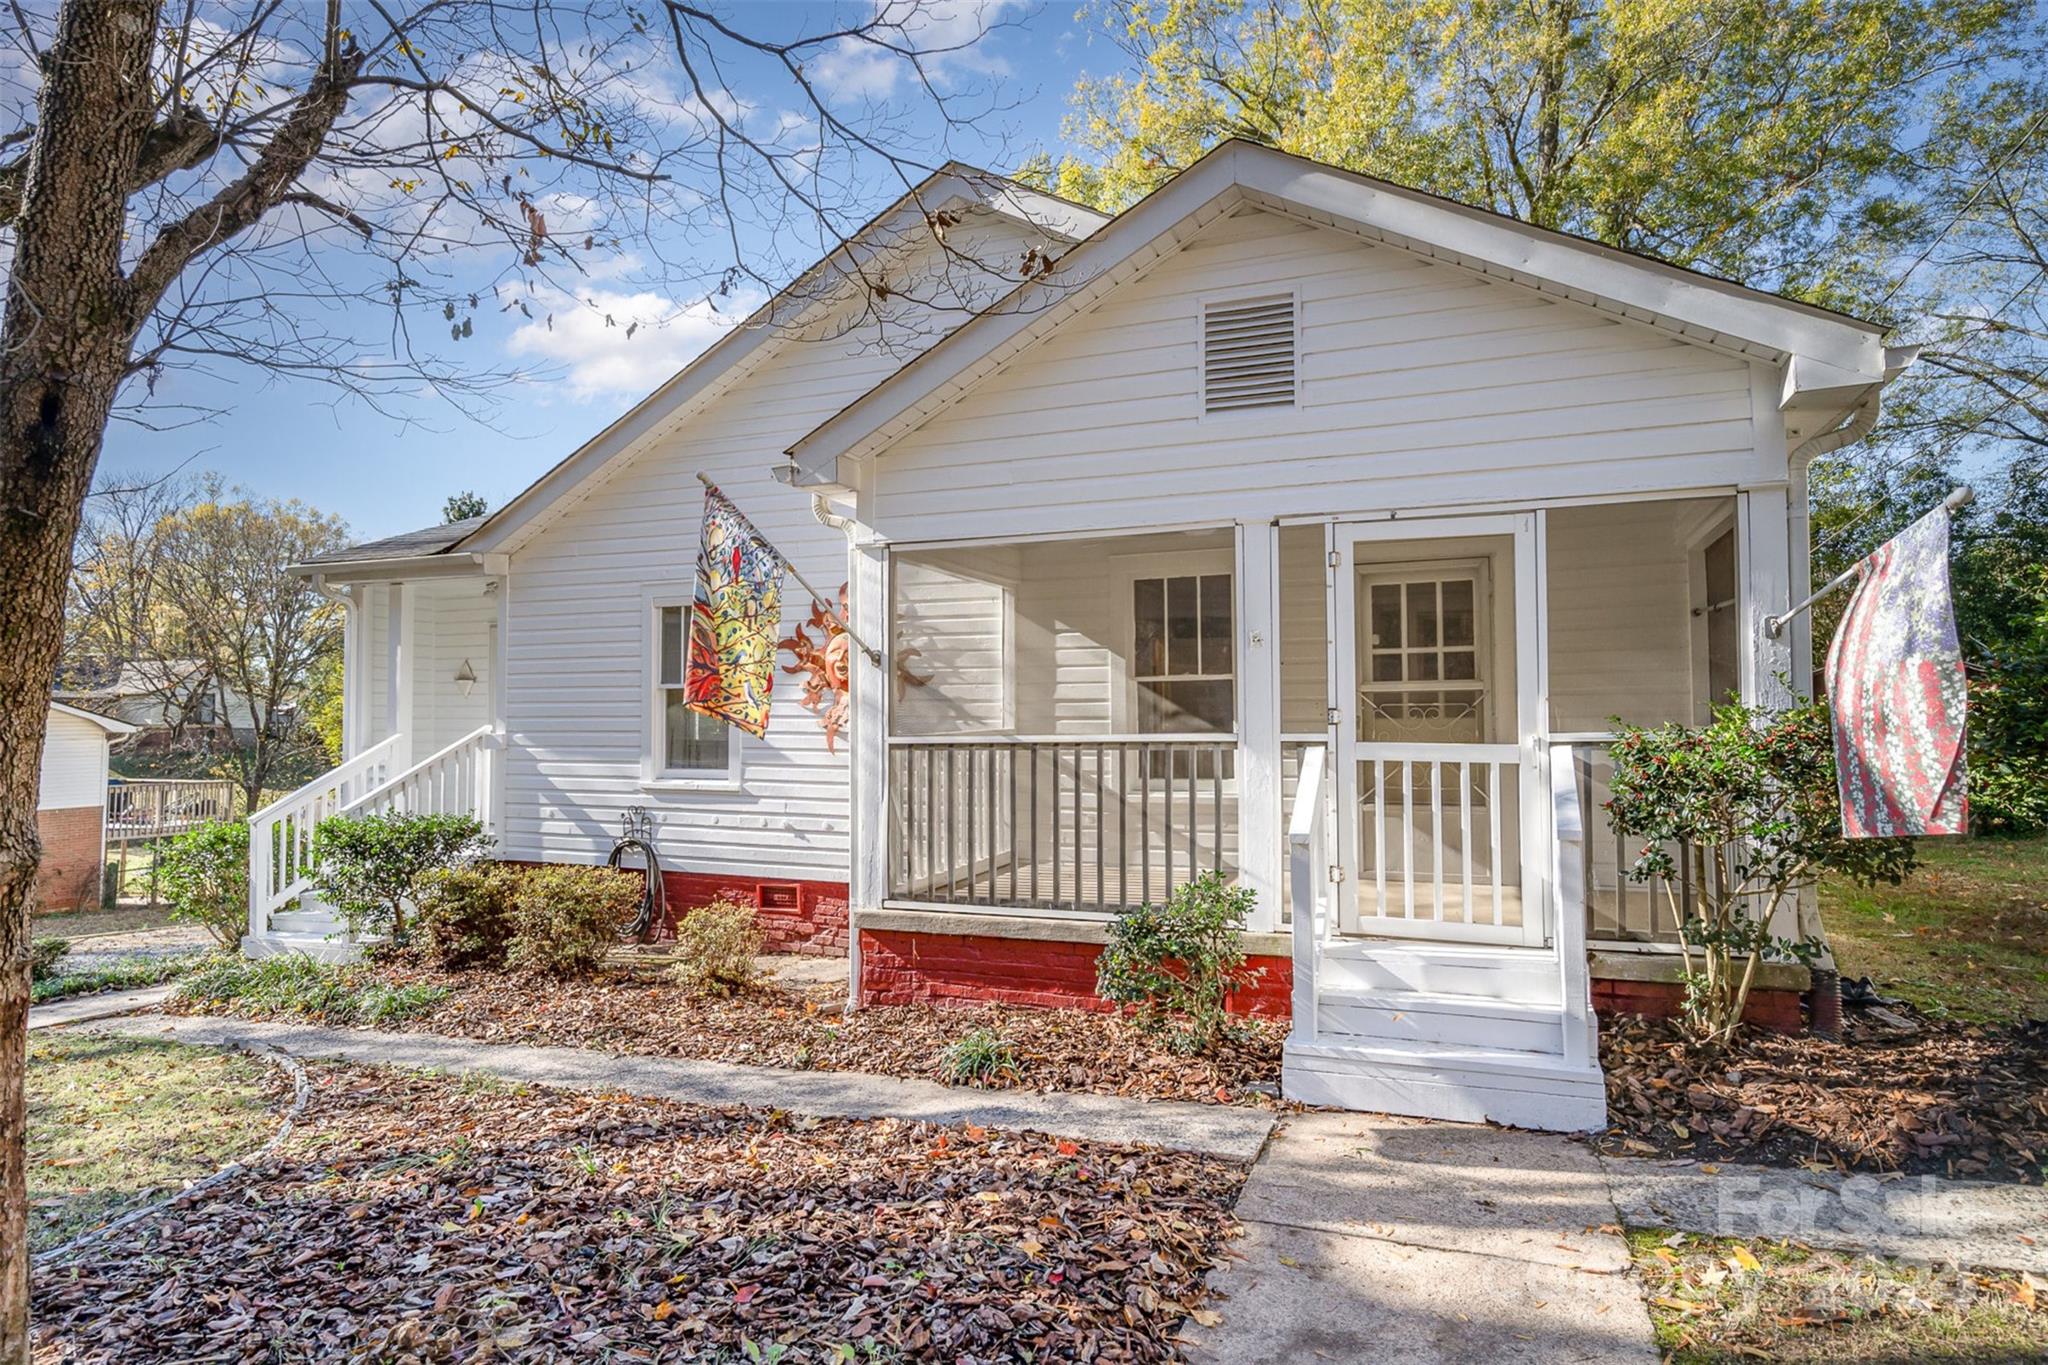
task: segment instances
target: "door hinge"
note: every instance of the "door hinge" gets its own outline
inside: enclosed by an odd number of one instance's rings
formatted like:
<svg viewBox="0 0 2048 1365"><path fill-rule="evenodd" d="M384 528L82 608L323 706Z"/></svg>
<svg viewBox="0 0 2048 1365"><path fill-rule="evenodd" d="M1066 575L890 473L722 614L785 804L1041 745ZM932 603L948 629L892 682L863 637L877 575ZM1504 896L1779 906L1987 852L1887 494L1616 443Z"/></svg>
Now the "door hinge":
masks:
<svg viewBox="0 0 2048 1365"><path fill-rule="evenodd" d="M1330 726L1336 726L1342 724L1342 718L1340 710L1334 706L1326 709L1326 723Z"/></svg>
<svg viewBox="0 0 2048 1365"><path fill-rule="evenodd" d="M1331 865L1328 869L1328 881L1332 883L1343 883L1346 879L1345 869L1339 865Z"/></svg>
<svg viewBox="0 0 2048 1365"><path fill-rule="evenodd" d="M1334 569L1341 567L1341 552L1336 550L1329 550L1327 557L1327 564L1329 568Z"/></svg>

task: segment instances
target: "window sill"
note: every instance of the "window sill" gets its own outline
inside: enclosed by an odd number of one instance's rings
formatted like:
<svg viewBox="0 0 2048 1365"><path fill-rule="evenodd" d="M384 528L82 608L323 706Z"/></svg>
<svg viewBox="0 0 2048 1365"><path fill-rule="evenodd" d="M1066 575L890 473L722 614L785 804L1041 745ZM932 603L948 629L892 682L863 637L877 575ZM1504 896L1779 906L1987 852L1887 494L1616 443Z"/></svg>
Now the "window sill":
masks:
<svg viewBox="0 0 2048 1365"><path fill-rule="evenodd" d="M715 775L707 774L702 776L662 776L643 779L639 784L640 790L652 793L675 792L736 792L742 790L743 782L738 777L722 774Z"/></svg>

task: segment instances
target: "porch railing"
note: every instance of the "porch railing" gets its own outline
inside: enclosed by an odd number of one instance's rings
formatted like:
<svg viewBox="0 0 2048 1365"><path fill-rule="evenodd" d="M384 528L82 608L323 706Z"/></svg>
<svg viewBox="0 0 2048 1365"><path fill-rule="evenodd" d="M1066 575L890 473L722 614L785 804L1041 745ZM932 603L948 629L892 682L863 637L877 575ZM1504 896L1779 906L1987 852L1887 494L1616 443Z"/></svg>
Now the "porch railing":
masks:
<svg viewBox="0 0 2048 1365"><path fill-rule="evenodd" d="M1110 913L1164 899L1176 888L1209 871L1234 878L1238 864L1236 742L1228 736L1145 736L892 739L889 746L890 898L919 904L1017 908L1073 913Z"/></svg>
<svg viewBox="0 0 2048 1365"><path fill-rule="evenodd" d="M1326 747L1311 744L1302 746L1293 780L1285 789L1290 795L1286 838L1288 854L1285 865L1289 904L1293 907L1291 930L1292 954L1292 1022L1294 1037L1303 1043L1315 1043L1320 990L1318 954L1331 933L1333 916L1327 904L1329 860L1325 844L1328 825L1323 799L1326 780Z"/></svg>
<svg viewBox="0 0 2048 1365"><path fill-rule="evenodd" d="M1670 849L1684 873L1676 887L1631 880L1628 874L1642 850L1641 841L1613 830L1604 813L1613 769L1606 741L1598 739L1572 743L1570 751L1586 814L1583 885L1590 941L1650 945L1677 945L1679 924L1692 913L1695 884L1691 874L1692 860L1685 849L1674 844Z"/></svg>
<svg viewBox="0 0 2048 1365"><path fill-rule="evenodd" d="M146 840L182 833L211 822L231 818L234 804L234 784L220 779L144 779L122 778L109 781L105 818L107 839L111 842Z"/></svg>
<svg viewBox="0 0 2048 1365"><path fill-rule="evenodd" d="M405 740L397 734L381 741L303 787L253 814L250 819L250 933L260 935L267 931L270 917L309 891L320 860L316 830L321 821L333 815L391 812L474 814L490 827L494 728L486 724L408 769L394 771Z"/></svg>

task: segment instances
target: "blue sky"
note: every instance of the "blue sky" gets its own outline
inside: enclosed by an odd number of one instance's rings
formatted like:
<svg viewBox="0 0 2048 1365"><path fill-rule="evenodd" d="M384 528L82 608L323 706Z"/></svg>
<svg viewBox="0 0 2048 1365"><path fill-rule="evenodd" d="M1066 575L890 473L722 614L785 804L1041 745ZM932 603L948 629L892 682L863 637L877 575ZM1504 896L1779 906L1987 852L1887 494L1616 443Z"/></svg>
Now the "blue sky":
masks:
<svg viewBox="0 0 2048 1365"><path fill-rule="evenodd" d="M153 398L163 413L183 404L225 410L224 417L159 431L117 421L110 430L101 463L102 476L214 471L261 497L296 498L346 519L356 538L372 538L436 522L448 494L470 488L499 506L715 339L718 323L701 311L640 332L629 342L594 315L560 317L547 329L516 314L479 310L466 355L483 365L545 371L549 378L518 384L500 394L485 424L442 402L423 399L406 406L407 421L394 420L315 385L245 369L208 375L172 372L160 378ZM1070 0L1028 6L1016 0L962 0L994 9L1000 23L976 48L969 80L981 102L1004 108L1000 115L938 143L933 120L900 80L885 98L910 121L904 146L935 162L950 157L1005 170L1036 146L1060 150L1059 128L1077 74L1114 68L1119 53L1099 40L1091 44ZM866 5L777 4L769 19L776 24L821 27L863 11ZM619 286L620 307L660 313L665 302ZM740 4L729 11L741 22L765 17ZM658 244L671 257L692 249L687 241ZM872 210L893 197L880 185Z"/></svg>

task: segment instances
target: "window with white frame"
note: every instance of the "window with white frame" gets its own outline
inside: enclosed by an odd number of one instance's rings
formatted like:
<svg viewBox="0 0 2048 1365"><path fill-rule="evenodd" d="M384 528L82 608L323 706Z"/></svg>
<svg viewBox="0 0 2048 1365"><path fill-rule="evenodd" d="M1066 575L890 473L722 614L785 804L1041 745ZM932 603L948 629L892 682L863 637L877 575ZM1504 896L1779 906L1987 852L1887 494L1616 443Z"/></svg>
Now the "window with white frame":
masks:
<svg viewBox="0 0 2048 1365"><path fill-rule="evenodd" d="M730 777L737 747L731 726L686 706L685 679L689 606L677 603L659 603L654 606L654 628L657 634L652 769L660 777L725 779Z"/></svg>
<svg viewBox="0 0 2048 1365"><path fill-rule="evenodd" d="M1235 727L1233 583L1230 573L1142 576L1133 581L1133 649L1130 668L1136 694L1136 730L1141 733L1228 733Z"/></svg>

